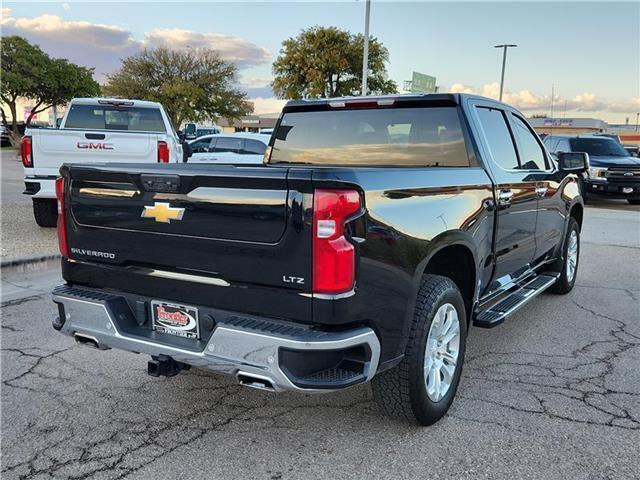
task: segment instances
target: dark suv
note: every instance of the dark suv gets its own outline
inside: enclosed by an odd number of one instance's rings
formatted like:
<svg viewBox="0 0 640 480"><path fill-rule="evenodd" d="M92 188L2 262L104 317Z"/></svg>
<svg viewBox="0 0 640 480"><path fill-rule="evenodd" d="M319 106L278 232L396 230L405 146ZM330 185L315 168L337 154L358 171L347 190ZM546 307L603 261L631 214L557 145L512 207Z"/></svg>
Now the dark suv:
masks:
<svg viewBox="0 0 640 480"><path fill-rule="evenodd" d="M553 155L563 152L585 152L589 155L590 163L589 171L580 180L582 197L586 201L590 195L604 195L614 198L623 198L633 205L640 205L640 159L634 157L618 142L610 137L602 135L576 136L562 135L554 135L545 137L544 144Z"/></svg>

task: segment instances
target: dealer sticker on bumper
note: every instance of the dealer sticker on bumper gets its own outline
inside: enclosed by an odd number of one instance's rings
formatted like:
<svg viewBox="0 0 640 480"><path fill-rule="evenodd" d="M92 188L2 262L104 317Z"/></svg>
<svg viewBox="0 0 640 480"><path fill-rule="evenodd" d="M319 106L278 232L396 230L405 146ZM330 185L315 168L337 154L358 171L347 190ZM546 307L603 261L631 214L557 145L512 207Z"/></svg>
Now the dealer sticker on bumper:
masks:
<svg viewBox="0 0 640 480"><path fill-rule="evenodd" d="M633 192L633 187L623 187L622 189L623 193L628 194Z"/></svg>
<svg viewBox="0 0 640 480"><path fill-rule="evenodd" d="M194 307L189 306L155 301L151 301L153 327L156 331L181 337L199 339L199 331L198 310Z"/></svg>

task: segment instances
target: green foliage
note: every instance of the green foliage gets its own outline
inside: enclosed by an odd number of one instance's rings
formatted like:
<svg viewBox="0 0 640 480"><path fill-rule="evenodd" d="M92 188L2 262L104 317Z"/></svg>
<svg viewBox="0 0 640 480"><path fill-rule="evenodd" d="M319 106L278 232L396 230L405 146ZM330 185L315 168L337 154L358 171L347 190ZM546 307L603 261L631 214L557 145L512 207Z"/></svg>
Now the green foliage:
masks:
<svg viewBox="0 0 640 480"><path fill-rule="evenodd" d="M19 137L17 126L17 111L16 103L19 98L27 98L33 100L34 104L31 114L27 120L27 126L34 115L43 111L53 106L65 104L74 97L99 95L100 87L93 79L93 69L78 66L63 59L52 59L37 46L31 44L23 38L18 36L10 36L1 38L1 69L0 98L12 113L13 121L10 129L14 137ZM3 125L8 126L4 110L1 111Z"/></svg>
<svg viewBox="0 0 640 480"><path fill-rule="evenodd" d="M220 117L235 119L252 112L253 107L247 100L246 94L234 87L237 80L237 70L235 66L222 60L217 52L209 49L190 49L183 51L173 51L163 47L147 50L123 60L121 69L108 77L108 82L104 89L105 94L118 97L142 99L160 102L164 105L174 125L178 127L185 121L197 122L216 119Z"/></svg>
<svg viewBox="0 0 640 480"><path fill-rule="evenodd" d="M273 65L274 80L272 86L275 94L281 98L292 99L360 95L362 86L362 69L364 36L360 34L356 35L334 27L320 27L316 26L302 31L297 37L284 40L278 57ZM368 94L384 94L397 93L397 85L392 80L388 80L385 64L389 59L388 50L373 36L369 41L369 61Z"/></svg>

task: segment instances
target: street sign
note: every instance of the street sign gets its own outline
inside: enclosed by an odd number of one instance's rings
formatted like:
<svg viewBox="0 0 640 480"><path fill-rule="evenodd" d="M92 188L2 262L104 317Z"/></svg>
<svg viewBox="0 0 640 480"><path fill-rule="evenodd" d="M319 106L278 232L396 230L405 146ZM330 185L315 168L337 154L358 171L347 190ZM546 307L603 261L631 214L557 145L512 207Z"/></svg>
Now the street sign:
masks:
<svg viewBox="0 0 640 480"><path fill-rule="evenodd" d="M414 71L412 75L411 90L412 93L436 93L436 78L432 76L417 72Z"/></svg>

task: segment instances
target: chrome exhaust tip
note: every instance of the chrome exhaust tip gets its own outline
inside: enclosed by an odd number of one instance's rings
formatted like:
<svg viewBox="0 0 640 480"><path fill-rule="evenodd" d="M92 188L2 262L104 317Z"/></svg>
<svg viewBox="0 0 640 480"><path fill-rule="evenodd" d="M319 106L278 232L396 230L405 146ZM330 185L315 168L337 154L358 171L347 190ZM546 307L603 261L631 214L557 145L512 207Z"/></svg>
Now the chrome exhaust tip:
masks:
<svg viewBox="0 0 640 480"><path fill-rule="evenodd" d="M276 391L270 378L252 374L244 372L238 372L237 377L238 382L242 386L270 392L274 392Z"/></svg>
<svg viewBox="0 0 640 480"><path fill-rule="evenodd" d="M107 350L108 347L101 346L96 338L92 336L80 333L74 333L74 339L76 343L82 345L101 350Z"/></svg>

